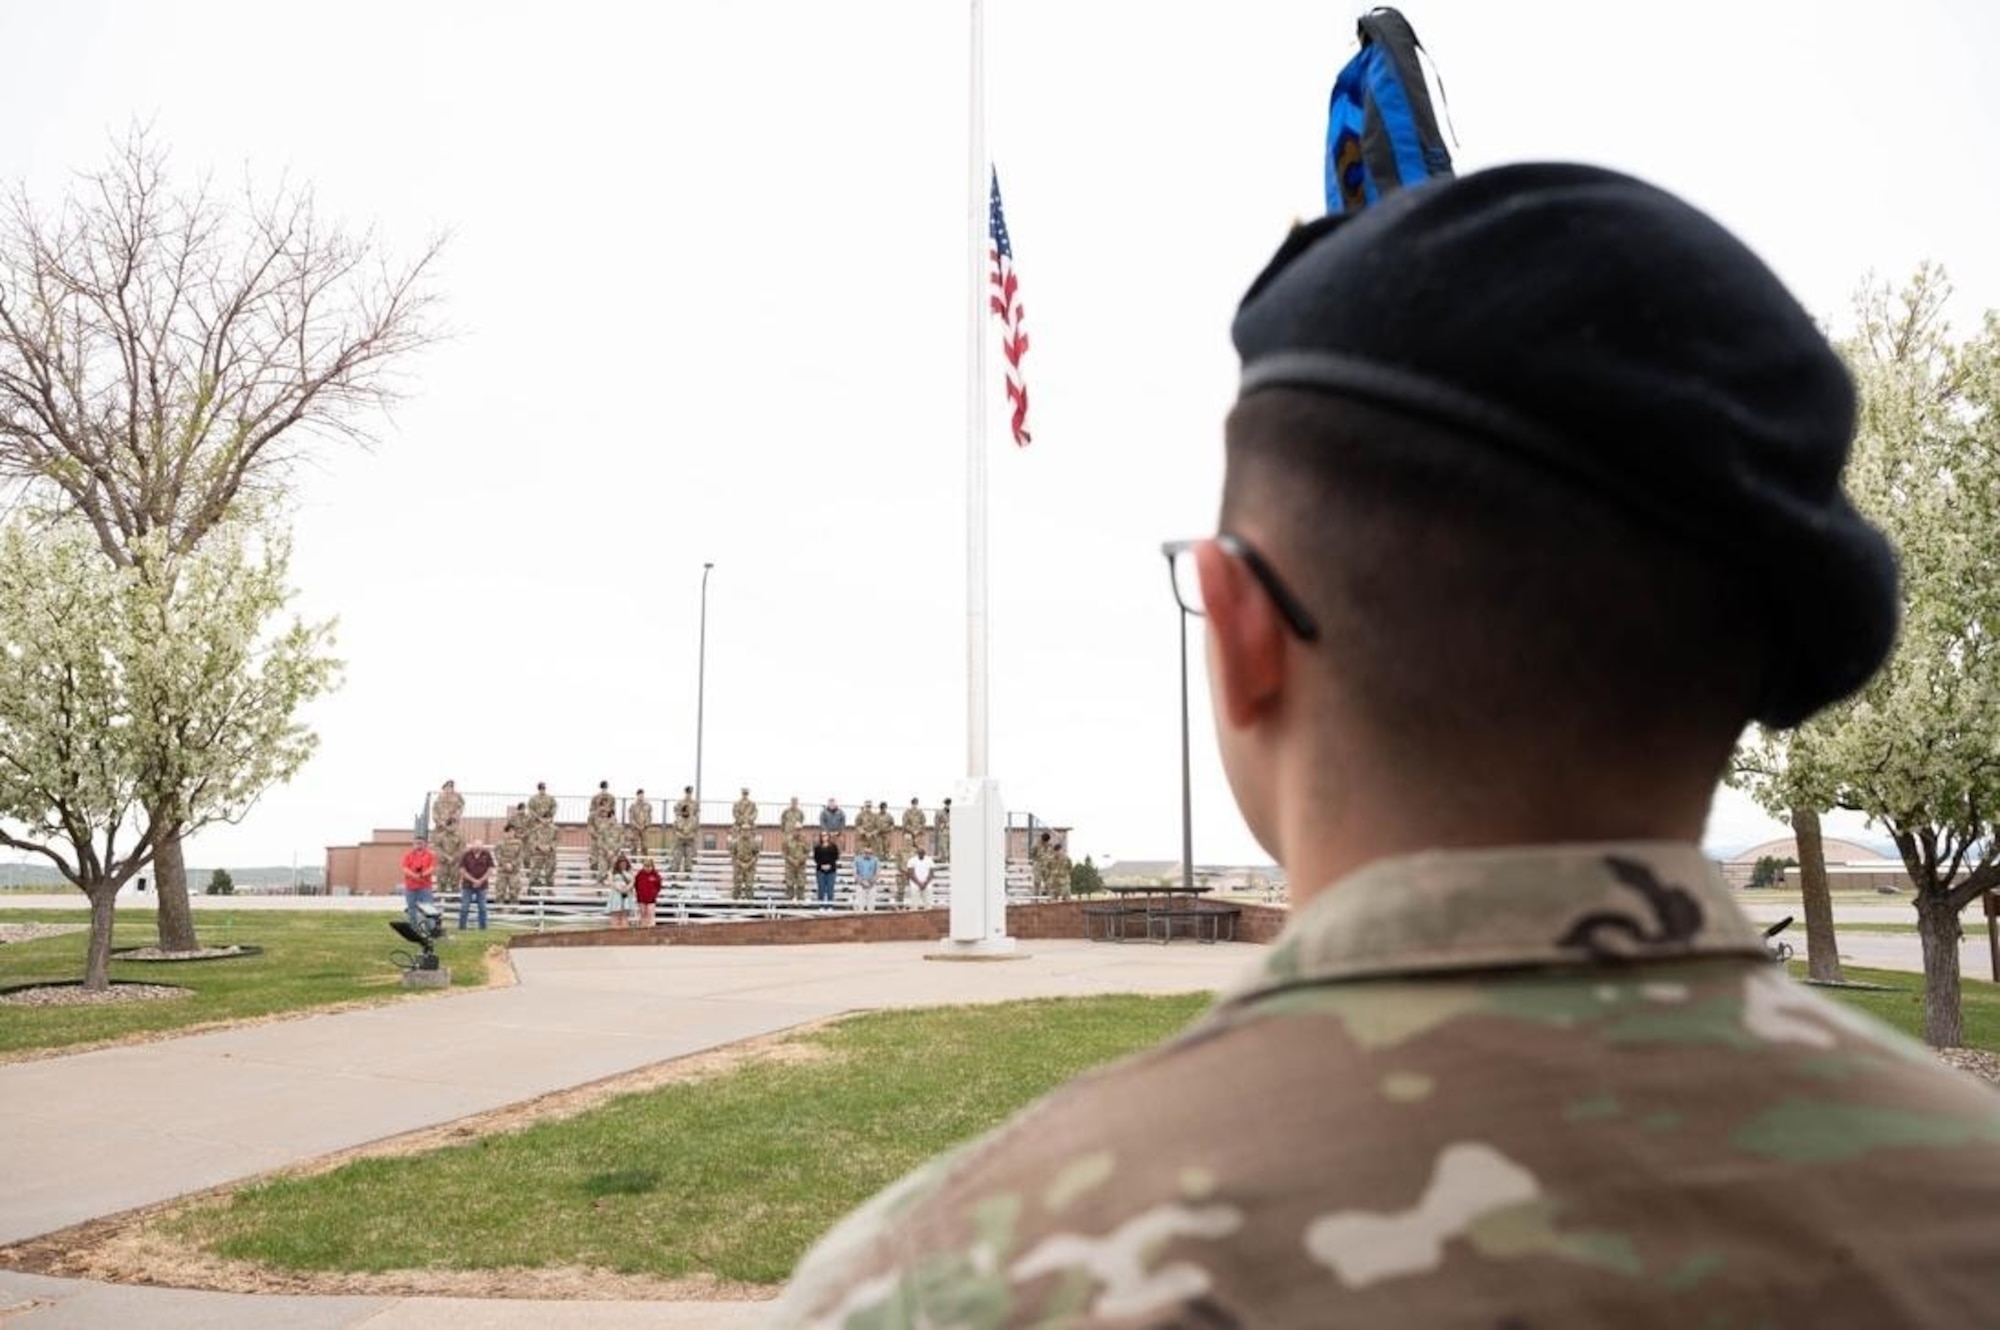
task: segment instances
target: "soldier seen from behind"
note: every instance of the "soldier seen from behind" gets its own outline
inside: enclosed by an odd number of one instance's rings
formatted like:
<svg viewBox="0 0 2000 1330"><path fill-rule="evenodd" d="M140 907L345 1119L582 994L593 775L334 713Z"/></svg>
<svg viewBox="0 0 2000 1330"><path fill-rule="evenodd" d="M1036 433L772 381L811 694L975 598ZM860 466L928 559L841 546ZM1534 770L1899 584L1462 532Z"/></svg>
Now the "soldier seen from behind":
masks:
<svg viewBox="0 0 2000 1330"><path fill-rule="evenodd" d="M1421 185L1295 231L1245 297L1233 329L1241 361L1217 535L1171 545L1176 595L1204 621L1222 765L1246 822L1292 883L1296 906L1283 935L1185 1036L1071 1085L858 1211L802 1262L773 1320L777 1325L1350 1326L1980 1325L2000 1306L2000 1096L1775 967L1699 843L1711 798L1747 723L1791 727L1860 686L1887 655L1900 608L1894 558L1839 484L1856 422L1855 388L1823 335L1760 259L1708 217L1663 191L1596 167L1524 164Z"/></svg>

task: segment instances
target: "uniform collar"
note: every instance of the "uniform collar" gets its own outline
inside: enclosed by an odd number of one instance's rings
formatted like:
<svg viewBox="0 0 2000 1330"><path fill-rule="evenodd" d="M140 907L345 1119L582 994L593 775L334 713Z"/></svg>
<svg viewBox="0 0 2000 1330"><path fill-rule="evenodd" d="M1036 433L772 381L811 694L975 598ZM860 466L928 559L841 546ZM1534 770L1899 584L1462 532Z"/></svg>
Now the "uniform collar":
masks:
<svg viewBox="0 0 2000 1330"><path fill-rule="evenodd" d="M1264 961L1224 1001L1235 1001L1296 984L1499 969L1576 967L1721 956L1764 958L1763 938L1738 907L1717 868L1695 846L1674 842L1617 842L1468 851L1439 851L1379 861L1335 883L1294 916Z"/></svg>

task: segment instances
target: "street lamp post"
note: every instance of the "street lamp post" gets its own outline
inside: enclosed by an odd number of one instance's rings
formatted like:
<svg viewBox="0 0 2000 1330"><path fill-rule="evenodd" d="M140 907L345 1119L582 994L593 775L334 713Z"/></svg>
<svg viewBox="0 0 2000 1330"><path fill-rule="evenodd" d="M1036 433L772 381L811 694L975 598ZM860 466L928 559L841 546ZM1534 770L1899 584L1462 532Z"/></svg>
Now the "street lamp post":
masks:
<svg viewBox="0 0 2000 1330"><path fill-rule="evenodd" d="M714 566L713 562L704 562L701 586L698 659L697 723L694 788L697 824L701 817L703 738L705 712L705 658L707 590L709 575Z"/></svg>
<svg viewBox="0 0 2000 1330"><path fill-rule="evenodd" d="M1190 890L1194 887L1193 874L1191 826L1191 778L1189 700L1188 631L1189 612L1180 608L1180 712L1181 734L1183 886Z"/></svg>

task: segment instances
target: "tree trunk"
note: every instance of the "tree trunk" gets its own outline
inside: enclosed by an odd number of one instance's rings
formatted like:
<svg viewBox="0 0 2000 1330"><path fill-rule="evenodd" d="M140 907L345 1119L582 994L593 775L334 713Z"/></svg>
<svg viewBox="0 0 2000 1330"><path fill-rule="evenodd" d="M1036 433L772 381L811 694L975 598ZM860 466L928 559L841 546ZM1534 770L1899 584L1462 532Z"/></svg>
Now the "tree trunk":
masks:
<svg viewBox="0 0 2000 1330"><path fill-rule="evenodd" d="M162 840L156 852L153 865L156 881L158 946L165 951L194 951L199 947L192 916L181 837L178 832Z"/></svg>
<svg viewBox="0 0 2000 1330"><path fill-rule="evenodd" d="M1838 955L1829 885L1825 865L1819 812L1809 808L1795 808L1790 815L1797 847L1802 888L1802 911L1805 917L1808 973L1812 980L1833 983L1842 982L1842 971Z"/></svg>
<svg viewBox="0 0 2000 1330"><path fill-rule="evenodd" d="M116 885L108 882L100 882L85 889L91 905L91 920L83 987L87 991L99 992L107 990L116 897Z"/></svg>
<svg viewBox="0 0 2000 1330"><path fill-rule="evenodd" d="M1963 1041L1959 945L1962 934L1959 912L1953 908L1944 890L1935 883L1919 882L1916 903L1925 977L1924 1039L1935 1048L1959 1047Z"/></svg>

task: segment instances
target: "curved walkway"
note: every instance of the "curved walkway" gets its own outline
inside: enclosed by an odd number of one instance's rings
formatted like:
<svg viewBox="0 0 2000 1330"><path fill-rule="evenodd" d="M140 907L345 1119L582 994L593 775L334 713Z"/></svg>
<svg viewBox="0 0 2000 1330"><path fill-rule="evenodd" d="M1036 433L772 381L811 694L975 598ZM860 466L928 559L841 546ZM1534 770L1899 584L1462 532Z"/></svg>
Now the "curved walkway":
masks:
<svg viewBox="0 0 2000 1330"><path fill-rule="evenodd" d="M10 1243L389 1137L848 1011L1049 996L1201 991L1222 987L1263 949L1254 946L1043 941L1025 945L1026 959L987 963L927 962L928 945L895 943L770 947L614 947L515 951L518 986L465 992L0 1067L0 1244ZM224 1327L583 1326L737 1327L758 1324L761 1304L533 1302L425 1298L253 1296L99 1284L0 1271L0 1321L39 1330L70 1326Z"/></svg>

